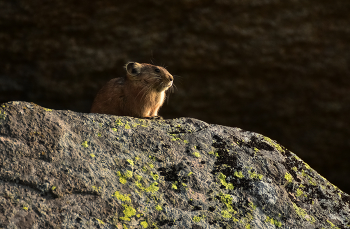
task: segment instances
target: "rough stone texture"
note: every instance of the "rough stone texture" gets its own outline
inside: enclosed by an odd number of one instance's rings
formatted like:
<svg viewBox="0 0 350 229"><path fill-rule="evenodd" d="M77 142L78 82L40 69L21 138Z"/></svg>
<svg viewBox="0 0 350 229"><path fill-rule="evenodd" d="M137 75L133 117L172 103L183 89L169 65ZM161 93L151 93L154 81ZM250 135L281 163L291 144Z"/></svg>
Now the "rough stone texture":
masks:
<svg viewBox="0 0 350 229"><path fill-rule="evenodd" d="M350 228L350 196L343 192L320 175L293 153L269 138L259 134L240 129L210 124L191 118L181 118L169 120L149 120L117 116L77 113L70 111L58 111L41 107L33 103L11 102L0 105L0 228L181 228Z"/></svg>
<svg viewBox="0 0 350 229"><path fill-rule="evenodd" d="M46 107L87 112L98 89L110 79L123 73L122 66L128 61L150 62L152 58L156 64L167 65L170 73L182 76L174 81L179 90L172 96L168 105L161 110L161 115L170 118L185 116L228 126L235 126L267 135L277 140L309 161L310 165L338 186L350 193L350 179L342 179L350 176L349 162L350 158L350 118L350 16L350 1L346 0L152 0L117 1L113 0L84 1L78 0L52 0L44 2L40 0L0 0L0 102L18 100L31 101Z"/></svg>

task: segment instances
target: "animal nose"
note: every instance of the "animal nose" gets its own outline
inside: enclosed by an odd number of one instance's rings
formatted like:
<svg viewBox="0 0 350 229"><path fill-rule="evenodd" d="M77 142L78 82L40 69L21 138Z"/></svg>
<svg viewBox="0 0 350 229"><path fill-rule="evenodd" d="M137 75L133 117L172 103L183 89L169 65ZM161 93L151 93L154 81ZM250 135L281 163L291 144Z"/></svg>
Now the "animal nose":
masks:
<svg viewBox="0 0 350 229"><path fill-rule="evenodd" d="M171 75L169 78L170 81L173 81L173 77Z"/></svg>

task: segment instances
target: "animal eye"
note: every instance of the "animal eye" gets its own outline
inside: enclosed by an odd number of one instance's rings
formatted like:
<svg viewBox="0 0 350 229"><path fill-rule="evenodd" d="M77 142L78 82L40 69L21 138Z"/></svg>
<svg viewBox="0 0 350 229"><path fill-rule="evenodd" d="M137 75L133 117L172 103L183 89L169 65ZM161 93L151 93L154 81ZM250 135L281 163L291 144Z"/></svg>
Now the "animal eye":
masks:
<svg viewBox="0 0 350 229"><path fill-rule="evenodd" d="M158 72L159 74L160 70L161 69L156 68L155 67L155 72Z"/></svg>
<svg viewBox="0 0 350 229"><path fill-rule="evenodd" d="M137 72L137 71L134 67L132 70L133 75L134 74L138 73Z"/></svg>

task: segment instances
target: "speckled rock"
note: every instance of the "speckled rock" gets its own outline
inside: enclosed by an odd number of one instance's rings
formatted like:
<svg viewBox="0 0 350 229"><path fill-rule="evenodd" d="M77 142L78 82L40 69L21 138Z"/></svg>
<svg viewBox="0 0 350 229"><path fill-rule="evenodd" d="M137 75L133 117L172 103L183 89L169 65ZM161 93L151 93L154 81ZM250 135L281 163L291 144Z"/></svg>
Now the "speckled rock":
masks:
<svg viewBox="0 0 350 229"><path fill-rule="evenodd" d="M350 142L350 76L350 1L346 0L141 0L126 1L106 0L91 1L71 0L26 0L1 0L0 5L0 103L16 100L31 101L45 107L83 112L88 112L94 97L103 84L112 78L124 74L123 66L129 61L144 62L167 66L170 74L182 76L174 80L178 89L176 93L171 95L170 102L161 109L160 114L167 118L192 117L211 123L238 127L260 133L275 139L307 161L310 165L343 190L350 194L350 178Z"/></svg>
<svg viewBox="0 0 350 229"><path fill-rule="evenodd" d="M325 179L293 153L269 138L256 133L245 131L241 129L209 124L195 119L183 118L168 120L150 120L108 115L88 114L47 109L32 103L18 102L11 102L0 105L0 228L207 228L350 228L350 197Z"/></svg>

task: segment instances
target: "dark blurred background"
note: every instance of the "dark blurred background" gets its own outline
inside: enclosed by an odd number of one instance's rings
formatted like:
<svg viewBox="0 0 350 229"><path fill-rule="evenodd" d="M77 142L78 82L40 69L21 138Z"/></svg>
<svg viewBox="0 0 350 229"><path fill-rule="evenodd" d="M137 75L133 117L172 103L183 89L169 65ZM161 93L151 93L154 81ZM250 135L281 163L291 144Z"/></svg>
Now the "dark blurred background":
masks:
<svg viewBox="0 0 350 229"><path fill-rule="evenodd" d="M171 74L182 76L174 79L178 89L161 111L161 115L167 118L187 116L213 123L236 127L260 133L278 141L303 159L325 177L344 191L350 194L350 120L350 0L160 0L117 1L113 0L79 1L75 0L14 0L8 1L0 0L0 102L15 100L30 101L49 108L88 112L94 97L100 87L110 79L124 74L123 66L127 61L149 62L153 59L154 64L166 66Z"/></svg>

